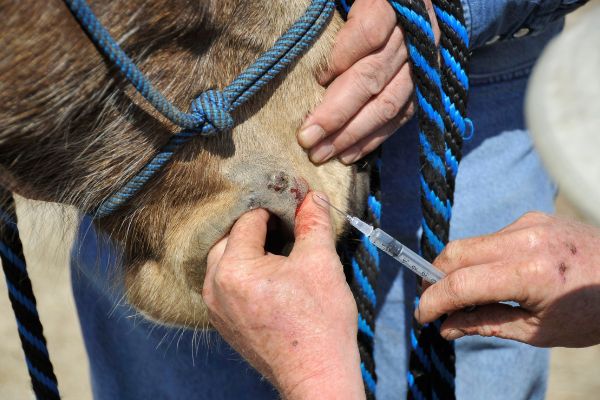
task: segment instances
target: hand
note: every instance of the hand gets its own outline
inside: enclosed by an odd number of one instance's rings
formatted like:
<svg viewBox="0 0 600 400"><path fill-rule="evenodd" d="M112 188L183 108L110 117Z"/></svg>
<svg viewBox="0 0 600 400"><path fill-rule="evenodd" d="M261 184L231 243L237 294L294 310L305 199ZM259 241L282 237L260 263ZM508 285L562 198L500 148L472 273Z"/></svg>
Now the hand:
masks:
<svg viewBox="0 0 600 400"><path fill-rule="evenodd" d="M209 310L210 321L226 340L257 369L277 386L285 399L331 398L357 399L365 397L360 370L360 359L356 340L357 330L357 308L344 276L342 265L336 252L328 209L314 202L313 195L309 194L301 205L296 218L294 248L288 257L266 253L264 249L269 214L261 209L246 213L234 225L229 236L214 246L208 256L207 271L203 288L203 298Z"/></svg>
<svg viewBox="0 0 600 400"><path fill-rule="evenodd" d="M441 333L449 341L467 335L495 336L519 341L542 347L560 346L581 347L600 343L600 240L600 231L580 223L538 213L528 213L513 224L492 235L451 242L434 263L450 275L428 288L423 294L415 315L421 323L431 322L444 314L451 314L441 327ZM519 302L520 308L498 303L504 301ZM471 312L461 310L472 305L482 305Z"/></svg>
<svg viewBox="0 0 600 400"><path fill-rule="evenodd" d="M310 149L309 156L314 163L322 163L337 155L342 163L351 164L375 149L414 115L413 85L408 62L408 53L402 30L397 26L395 13L387 0L355 0L346 23L337 35L329 67L319 78L320 84L329 85L322 101L305 120L298 134L298 142L304 149ZM437 41L439 37L439 30L431 0L425 0Z"/></svg>

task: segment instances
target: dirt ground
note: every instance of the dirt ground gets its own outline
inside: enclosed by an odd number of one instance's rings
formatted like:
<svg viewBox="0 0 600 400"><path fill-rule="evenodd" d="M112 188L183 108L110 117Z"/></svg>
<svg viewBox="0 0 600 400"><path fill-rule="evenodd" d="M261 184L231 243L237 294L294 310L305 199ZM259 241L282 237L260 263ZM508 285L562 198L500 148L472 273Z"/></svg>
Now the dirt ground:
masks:
<svg viewBox="0 0 600 400"><path fill-rule="evenodd" d="M61 222L65 220L75 221L75 213L52 205L30 202L20 202L19 214L22 232L27 239L24 244L34 289L38 301L39 309L63 398L80 400L91 399L88 365L69 283L68 252L73 236L73 223L65 225ZM572 400L598 398L600 391L600 346L584 349L571 349L557 348L552 351L549 386L547 400ZM0 279L0 351L2 361L0 365L0 399L32 399L33 395L29 388L29 381L20 346L15 323L8 299L4 280ZM559 197L558 205L559 213L573 215L573 210ZM600 0L592 0L598 5Z"/></svg>

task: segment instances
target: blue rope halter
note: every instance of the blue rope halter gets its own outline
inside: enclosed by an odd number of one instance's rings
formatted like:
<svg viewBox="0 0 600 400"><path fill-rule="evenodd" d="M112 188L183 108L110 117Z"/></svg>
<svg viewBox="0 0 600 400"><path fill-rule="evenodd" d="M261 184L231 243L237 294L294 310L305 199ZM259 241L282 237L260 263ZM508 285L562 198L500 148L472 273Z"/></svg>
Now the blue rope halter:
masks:
<svg viewBox="0 0 600 400"><path fill-rule="evenodd" d="M222 90L209 90L199 95L192 103L188 113L181 111L154 88L147 78L119 46L97 18L84 0L64 0L68 7L92 40L100 49L119 69L122 74L157 111L183 130L171 137L169 141L155 156L152 160L120 189L103 202L93 213L96 218L108 216L118 210L140 190L171 158L178 148L197 136L207 136L232 129L235 123L232 113L291 64L312 45L327 23L334 9L334 0L313 0L303 15L276 41L272 48L264 53L228 86Z"/></svg>

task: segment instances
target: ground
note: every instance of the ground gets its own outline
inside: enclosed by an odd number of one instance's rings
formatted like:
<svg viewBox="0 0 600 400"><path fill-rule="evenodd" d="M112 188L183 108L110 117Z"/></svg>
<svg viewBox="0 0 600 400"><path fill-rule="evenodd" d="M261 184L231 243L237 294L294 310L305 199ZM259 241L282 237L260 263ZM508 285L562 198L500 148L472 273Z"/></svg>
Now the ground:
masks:
<svg viewBox="0 0 600 400"><path fill-rule="evenodd" d="M64 228L64 221L75 221L74 210L64 210L49 204L29 202L20 202L19 215L25 240L24 246L33 285L52 358L63 398L80 400L91 399L88 365L69 284L68 252L73 236L73 223ZM585 349L571 349L557 348L552 351L548 400L586 400L597 397L600 392L600 345ZM29 399L33 398L12 312L8 299L4 280L0 279L0 353L2 361L0 365L0 399ZM576 216L571 207L559 196L557 207L560 213ZM593 0L592 3L600 4L600 0Z"/></svg>

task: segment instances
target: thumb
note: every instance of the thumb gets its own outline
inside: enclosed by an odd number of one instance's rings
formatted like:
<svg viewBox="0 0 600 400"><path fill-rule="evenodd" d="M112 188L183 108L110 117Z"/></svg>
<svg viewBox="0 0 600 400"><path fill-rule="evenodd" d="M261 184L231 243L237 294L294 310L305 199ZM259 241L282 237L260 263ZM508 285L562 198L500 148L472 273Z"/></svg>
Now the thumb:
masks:
<svg viewBox="0 0 600 400"><path fill-rule="evenodd" d="M305 198L303 202L298 209L296 217L294 230L295 242L293 252L299 251L303 253L309 252L316 247L322 248L327 247L335 252L335 245L328 204L315 197L317 195L327 200L327 196L322 193L318 192L310 192Z"/></svg>
<svg viewBox="0 0 600 400"><path fill-rule="evenodd" d="M265 255L264 249L267 231L267 224L269 217L269 213L263 209L254 209L244 214L236 221L231 230L224 252L223 257L240 260L245 259L257 258Z"/></svg>

